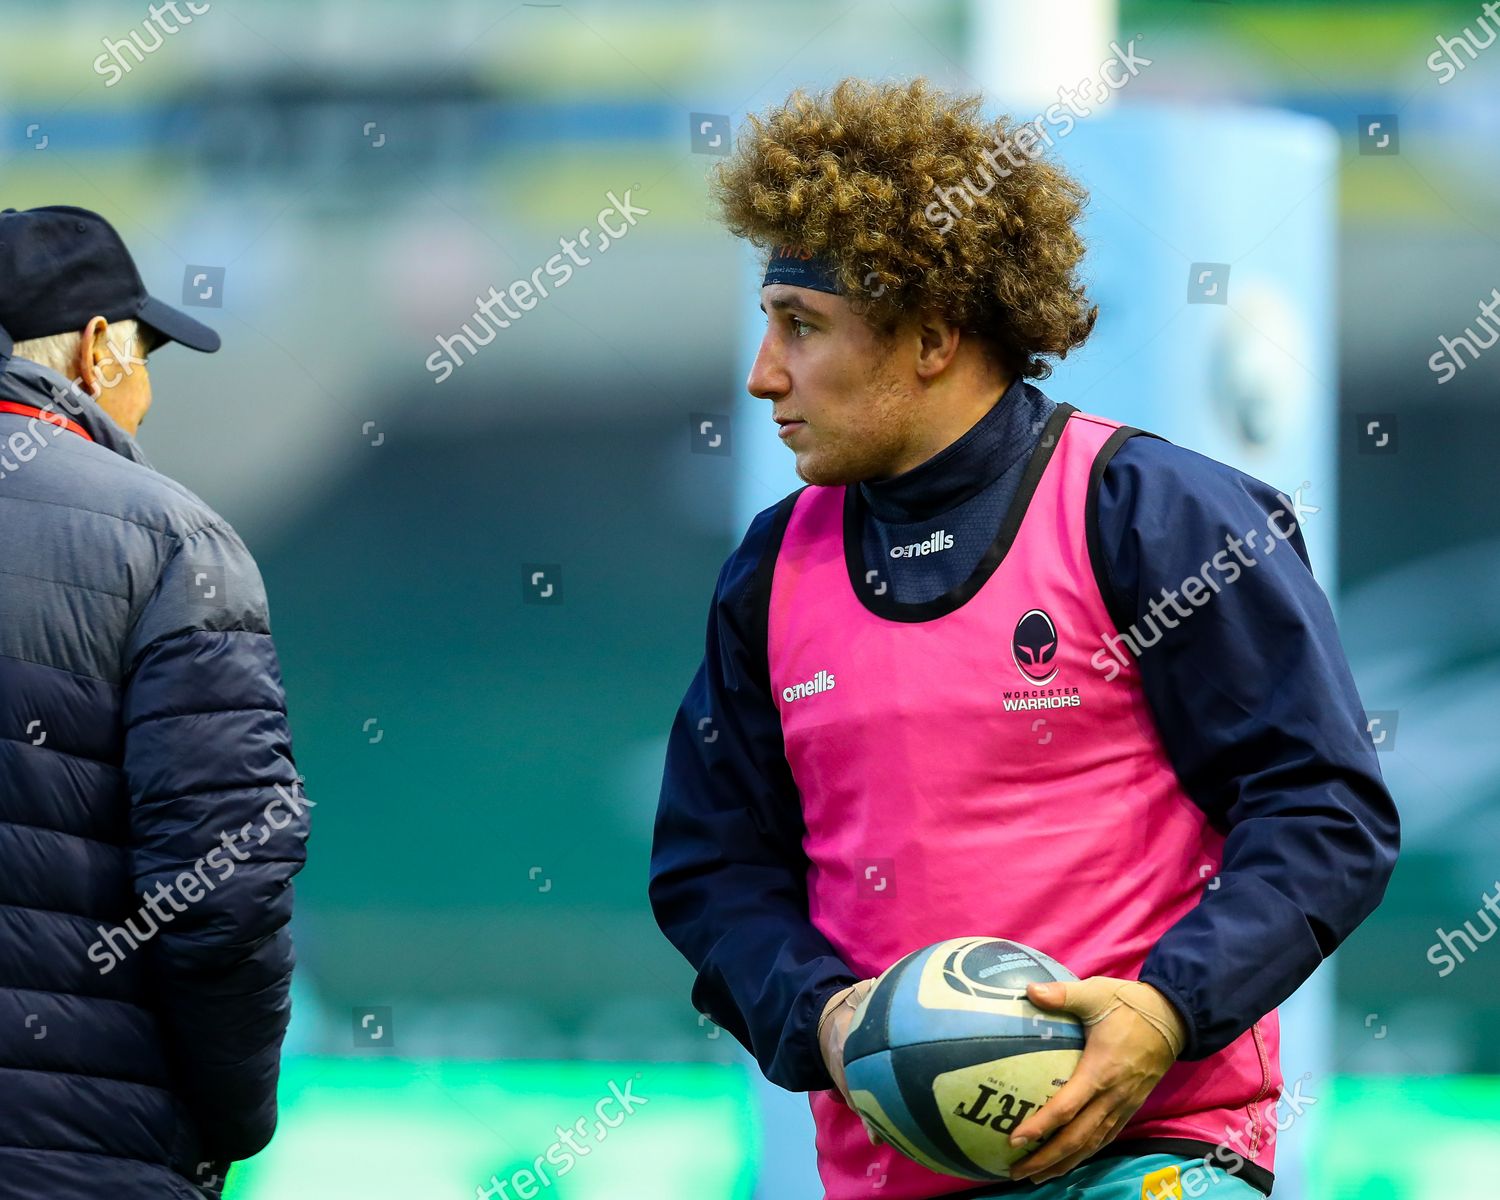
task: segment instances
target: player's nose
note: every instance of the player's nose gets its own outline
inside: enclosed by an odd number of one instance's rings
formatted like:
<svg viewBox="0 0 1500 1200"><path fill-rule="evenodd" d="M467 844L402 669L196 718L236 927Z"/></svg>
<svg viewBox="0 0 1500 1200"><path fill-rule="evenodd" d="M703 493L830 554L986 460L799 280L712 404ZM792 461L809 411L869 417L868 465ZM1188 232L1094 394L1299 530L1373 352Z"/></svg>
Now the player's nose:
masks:
<svg viewBox="0 0 1500 1200"><path fill-rule="evenodd" d="M769 330L761 343L747 381L747 391L757 398L774 400L783 397L790 389L790 379L773 338Z"/></svg>

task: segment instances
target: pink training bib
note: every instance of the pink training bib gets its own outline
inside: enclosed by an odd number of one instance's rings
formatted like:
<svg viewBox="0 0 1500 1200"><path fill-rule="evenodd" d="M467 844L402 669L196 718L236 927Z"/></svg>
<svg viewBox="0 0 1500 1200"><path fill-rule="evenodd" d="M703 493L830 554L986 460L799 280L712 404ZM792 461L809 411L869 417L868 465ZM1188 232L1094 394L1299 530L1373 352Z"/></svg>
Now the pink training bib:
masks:
<svg viewBox="0 0 1500 1200"><path fill-rule="evenodd" d="M912 950L949 937L991 934L1034 945L1083 977L1100 974L1134 979L1159 936L1196 905L1220 865L1223 839L1180 785L1162 746L1129 651L1106 652L1114 630L1089 555L1086 520L1091 472L1120 424L1061 405L1046 429L1013 511L973 578L946 602L898 609L881 599L880 575L863 564L854 500L844 487L806 486L797 497L775 563L769 610L769 668L790 766L803 803L810 917L857 975L874 976ZM1160 1137L1219 1143L1269 1171L1273 1160L1272 1110L1280 1087L1277 1015L1272 1011L1231 1045L1203 1061L1175 1063L1117 1139ZM811 1093L820 1170L828 1200L871 1196L907 1200L975 1188L975 1182L926 1170L885 1146L873 1147L838 1092Z"/></svg>

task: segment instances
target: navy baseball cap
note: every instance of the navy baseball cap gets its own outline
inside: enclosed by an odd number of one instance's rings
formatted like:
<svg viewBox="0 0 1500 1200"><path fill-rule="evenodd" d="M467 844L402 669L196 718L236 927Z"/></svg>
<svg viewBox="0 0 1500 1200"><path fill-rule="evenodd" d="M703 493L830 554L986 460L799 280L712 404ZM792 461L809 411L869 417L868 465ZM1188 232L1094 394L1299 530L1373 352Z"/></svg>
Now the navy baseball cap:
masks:
<svg viewBox="0 0 1500 1200"><path fill-rule="evenodd" d="M221 344L219 333L148 293L131 256L116 230L99 214L77 207L57 206L18 211L10 208L0 212L0 362L9 357L15 342L81 330L95 314L111 321L135 319L167 341L174 341L202 352L216 352Z"/></svg>

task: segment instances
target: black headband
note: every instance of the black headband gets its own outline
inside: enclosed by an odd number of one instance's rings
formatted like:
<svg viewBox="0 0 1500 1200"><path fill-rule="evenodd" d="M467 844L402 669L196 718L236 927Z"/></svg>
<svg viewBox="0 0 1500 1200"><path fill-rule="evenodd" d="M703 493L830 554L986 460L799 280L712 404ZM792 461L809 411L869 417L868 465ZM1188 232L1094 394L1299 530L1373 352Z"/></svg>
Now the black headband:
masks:
<svg viewBox="0 0 1500 1200"><path fill-rule="evenodd" d="M842 295L843 290L838 282L836 265L825 255L815 255L804 248L792 245L778 245L769 260L762 286L769 284L782 284Z"/></svg>

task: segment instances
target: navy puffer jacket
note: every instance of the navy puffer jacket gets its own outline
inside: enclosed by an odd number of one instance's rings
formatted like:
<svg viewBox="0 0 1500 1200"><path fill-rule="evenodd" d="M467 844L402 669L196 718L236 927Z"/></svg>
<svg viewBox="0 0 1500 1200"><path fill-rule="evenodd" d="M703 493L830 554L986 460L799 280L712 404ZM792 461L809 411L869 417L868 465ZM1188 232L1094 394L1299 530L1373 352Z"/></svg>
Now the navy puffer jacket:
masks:
<svg viewBox="0 0 1500 1200"><path fill-rule="evenodd" d="M310 803L298 785L262 580L241 538L194 494L150 468L134 442L94 403L44 367L11 358L0 373L0 1200L157 1200L218 1195L229 1161L257 1153L274 1132L280 1047L289 1017L291 879L304 861ZM40 420L26 407L50 405L73 429Z"/></svg>

